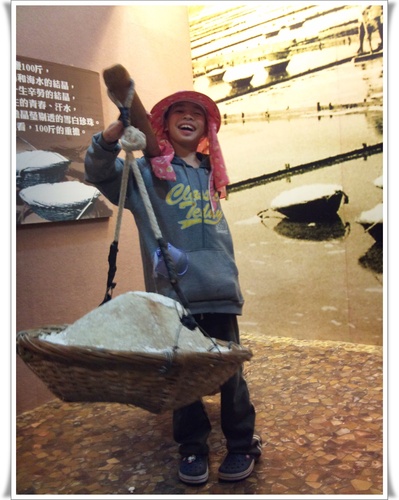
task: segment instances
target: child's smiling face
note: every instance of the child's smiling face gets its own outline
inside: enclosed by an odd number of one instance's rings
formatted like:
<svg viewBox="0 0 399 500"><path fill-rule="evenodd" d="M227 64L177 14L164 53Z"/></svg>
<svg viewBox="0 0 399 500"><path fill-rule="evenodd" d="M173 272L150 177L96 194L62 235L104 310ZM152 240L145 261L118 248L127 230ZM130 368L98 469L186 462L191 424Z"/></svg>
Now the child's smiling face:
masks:
<svg viewBox="0 0 399 500"><path fill-rule="evenodd" d="M206 115L204 110L200 105L187 101L183 101L173 104L169 109L166 118L166 125L165 129L168 133L171 142L190 147L195 151L200 141L206 133Z"/></svg>

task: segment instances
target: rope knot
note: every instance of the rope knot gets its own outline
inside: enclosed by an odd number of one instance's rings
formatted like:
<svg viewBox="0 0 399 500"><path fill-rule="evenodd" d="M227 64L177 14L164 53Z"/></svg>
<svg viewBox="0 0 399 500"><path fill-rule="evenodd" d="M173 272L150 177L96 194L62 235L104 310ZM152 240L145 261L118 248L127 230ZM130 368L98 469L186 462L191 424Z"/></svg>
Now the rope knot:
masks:
<svg viewBox="0 0 399 500"><path fill-rule="evenodd" d="M128 152L145 149L146 145L146 138L145 134L138 129L132 126L127 126L124 131L124 134L120 141L122 147L124 151Z"/></svg>

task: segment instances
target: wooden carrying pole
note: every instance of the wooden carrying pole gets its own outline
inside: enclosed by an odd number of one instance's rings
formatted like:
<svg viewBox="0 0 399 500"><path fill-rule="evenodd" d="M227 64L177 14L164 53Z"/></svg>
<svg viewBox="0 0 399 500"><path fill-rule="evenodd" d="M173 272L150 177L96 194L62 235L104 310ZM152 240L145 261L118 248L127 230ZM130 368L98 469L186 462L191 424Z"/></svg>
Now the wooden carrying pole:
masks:
<svg viewBox="0 0 399 500"><path fill-rule="evenodd" d="M146 111L136 91L135 90L130 109L130 121L131 125L137 128L146 135L146 142L145 155L151 157L160 156L161 154L157 139L153 131ZM103 71L103 79L109 91L123 104L127 98L132 80L127 70L122 65L118 64Z"/></svg>

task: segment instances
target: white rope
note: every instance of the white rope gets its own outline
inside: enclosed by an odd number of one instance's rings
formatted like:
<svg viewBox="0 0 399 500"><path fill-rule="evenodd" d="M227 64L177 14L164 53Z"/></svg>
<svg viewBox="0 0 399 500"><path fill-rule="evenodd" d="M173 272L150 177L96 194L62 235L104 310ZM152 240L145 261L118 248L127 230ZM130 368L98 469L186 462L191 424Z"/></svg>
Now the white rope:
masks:
<svg viewBox="0 0 399 500"><path fill-rule="evenodd" d="M119 237L120 231L125 200L126 196L128 180L128 176L130 168L126 161L125 163L122 175L118 207L118 211L115 228L114 237L114 241L117 242L119 241Z"/></svg>
<svg viewBox="0 0 399 500"><path fill-rule="evenodd" d="M125 130L122 138L121 139L121 145L126 153L126 158L122 174L117 216L114 237L114 241L118 243L121 226L122 216L126 197L129 174L132 164L135 160L132 151L144 149L146 145L146 139L144 134L136 128L132 126L128 126Z"/></svg>
<svg viewBox="0 0 399 500"><path fill-rule="evenodd" d="M120 192L119 196L118 211L114 235L114 241L118 243L123 213L127 189L128 180L128 176L130 167L127 161L125 163L122 175ZM112 92L108 88L107 93L112 102L121 110L121 113L123 113L123 107L126 112L125 118L127 118L130 124L129 112L134 96L135 87L133 79L132 81L131 79L128 93L124 104L121 103Z"/></svg>
<svg viewBox="0 0 399 500"><path fill-rule="evenodd" d="M144 150L146 145L146 136L138 129L130 125L125 127L124 134L120 141L122 148L126 154L125 164L122 175L120 193L118 208L118 212L114 236L114 241L118 242L120 231L123 211L126 197L129 174L131 168L139 188L150 223L153 232L156 239L162 238L162 234L159 227L141 172L138 167L133 152L137 150ZM134 96L134 83L132 79L124 106L108 89L108 95L113 102L120 108L130 109L131 104Z"/></svg>
<svg viewBox="0 0 399 500"><path fill-rule="evenodd" d="M149 218L150 224L155 237L158 240L163 237L155 215L144 181L140 170L138 166L132 153L127 152L126 159L130 164L134 174L146 211Z"/></svg>
<svg viewBox="0 0 399 500"><path fill-rule="evenodd" d="M143 150L146 146L146 138L145 134L138 129L130 125L124 129L124 134L120 141L122 147L125 152L131 152L137 150Z"/></svg>

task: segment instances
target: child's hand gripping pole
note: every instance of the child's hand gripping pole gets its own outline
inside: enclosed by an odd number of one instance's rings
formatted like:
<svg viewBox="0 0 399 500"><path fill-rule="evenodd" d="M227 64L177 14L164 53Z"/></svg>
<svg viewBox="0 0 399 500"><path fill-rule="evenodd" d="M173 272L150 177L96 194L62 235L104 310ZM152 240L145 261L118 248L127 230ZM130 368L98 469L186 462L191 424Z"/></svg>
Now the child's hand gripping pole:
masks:
<svg viewBox="0 0 399 500"><path fill-rule="evenodd" d="M147 113L136 92L135 92L130 106L129 115L131 125L137 128L145 134L146 138L146 146L144 152L146 156L152 157L161 155L157 139L152 129ZM118 64L103 71L103 78L109 92L121 103L125 103L131 88L132 80L127 70L122 65Z"/></svg>

